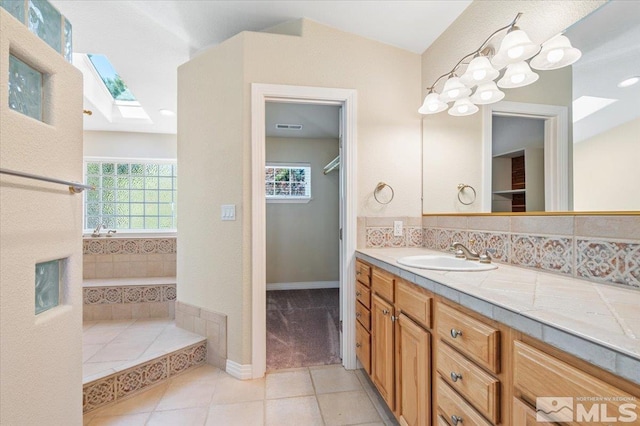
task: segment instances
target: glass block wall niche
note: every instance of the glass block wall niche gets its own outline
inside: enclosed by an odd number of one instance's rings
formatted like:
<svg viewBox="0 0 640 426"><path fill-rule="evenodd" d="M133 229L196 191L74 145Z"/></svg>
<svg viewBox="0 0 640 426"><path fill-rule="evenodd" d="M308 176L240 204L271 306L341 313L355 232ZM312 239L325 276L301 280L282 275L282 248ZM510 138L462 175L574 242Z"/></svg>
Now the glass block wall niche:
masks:
<svg viewBox="0 0 640 426"><path fill-rule="evenodd" d="M0 6L6 10L55 50L61 54L70 62L72 62L72 27L70 22L64 18L57 9L46 0L0 0Z"/></svg>
<svg viewBox="0 0 640 426"><path fill-rule="evenodd" d="M8 99L9 107L14 110L38 120L42 120L42 95L43 75L39 72L12 55L10 55L9 60Z"/></svg>
<svg viewBox="0 0 640 426"><path fill-rule="evenodd" d="M54 260L46 262L37 263L35 267L35 311L36 315L48 310L59 305L60 301L60 296L61 266L62 260Z"/></svg>

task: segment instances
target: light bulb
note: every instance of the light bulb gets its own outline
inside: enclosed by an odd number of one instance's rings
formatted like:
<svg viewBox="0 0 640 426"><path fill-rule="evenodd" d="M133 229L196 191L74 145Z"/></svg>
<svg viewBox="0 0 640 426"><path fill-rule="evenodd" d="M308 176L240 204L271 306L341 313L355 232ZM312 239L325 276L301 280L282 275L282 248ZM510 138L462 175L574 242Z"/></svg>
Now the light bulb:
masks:
<svg viewBox="0 0 640 426"><path fill-rule="evenodd" d="M489 91L484 91L480 93L480 98L485 101L486 101L492 98L492 93Z"/></svg>
<svg viewBox="0 0 640 426"><path fill-rule="evenodd" d="M469 109L468 105L462 104L464 105L460 105L457 110L460 114L464 114L469 111Z"/></svg>
<svg viewBox="0 0 640 426"><path fill-rule="evenodd" d="M524 81L525 77L525 74L521 73L516 74L512 75L510 79L512 83L517 84L518 84Z"/></svg>
<svg viewBox="0 0 640 426"><path fill-rule="evenodd" d="M486 76L487 74L486 70L482 69L478 70L475 70L472 75L474 80L479 81L483 80Z"/></svg>
<svg viewBox="0 0 640 426"><path fill-rule="evenodd" d="M450 98L455 98L460 94L460 90L458 89L451 89L453 90L449 90L447 93Z"/></svg>
<svg viewBox="0 0 640 426"><path fill-rule="evenodd" d="M524 48L523 46L517 46L509 49L508 48L507 55L512 59L518 58L523 54Z"/></svg>
<svg viewBox="0 0 640 426"><path fill-rule="evenodd" d="M565 55L564 50L562 49L552 49L554 50L550 50L547 54L547 61L551 63L556 63L563 59Z"/></svg>
<svg viewBox="0 0 640 426"><path fill-rule="evenodd" d="M435 112L438 108L439 107L437 103L430 103L428 106L428 110L432 112Z"/></svg>

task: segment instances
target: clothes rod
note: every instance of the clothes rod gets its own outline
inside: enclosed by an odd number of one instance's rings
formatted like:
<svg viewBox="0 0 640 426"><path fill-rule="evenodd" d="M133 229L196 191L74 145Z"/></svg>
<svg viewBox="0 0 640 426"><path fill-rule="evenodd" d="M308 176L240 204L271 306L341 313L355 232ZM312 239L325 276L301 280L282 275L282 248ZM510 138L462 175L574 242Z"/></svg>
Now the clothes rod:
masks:
<svg viewBox="0 0 640 426"><path fill-rule="evenodd" d="M87 185L81 183L53 178L41 176L23 172L0 168L0 174L5 174L31 179L54 183L66 185L69 187L69 193L82 193L86 189L95 190L95 186Z"/></svg>
<svg viewBox="0 0 640 426"><path fill-rule="evenodd" d="M329 163L324 167L324 175L328 174L329 173L338 167L339 167L340 163L340 156L337 156L336 158Z"/></svg>

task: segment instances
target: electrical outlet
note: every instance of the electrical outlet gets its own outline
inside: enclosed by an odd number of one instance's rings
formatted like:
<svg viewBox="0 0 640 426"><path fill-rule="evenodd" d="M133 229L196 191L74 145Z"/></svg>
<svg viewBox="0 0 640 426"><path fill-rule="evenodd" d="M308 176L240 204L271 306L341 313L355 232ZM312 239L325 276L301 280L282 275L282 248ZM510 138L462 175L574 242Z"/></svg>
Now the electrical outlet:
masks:
<svg viewBox="0 0 640 426"><path fill-rule="evenodd" d="M393 228L394 237L395 236L402 236L403 234L403 222L401 221L394 221Z"/></svg>

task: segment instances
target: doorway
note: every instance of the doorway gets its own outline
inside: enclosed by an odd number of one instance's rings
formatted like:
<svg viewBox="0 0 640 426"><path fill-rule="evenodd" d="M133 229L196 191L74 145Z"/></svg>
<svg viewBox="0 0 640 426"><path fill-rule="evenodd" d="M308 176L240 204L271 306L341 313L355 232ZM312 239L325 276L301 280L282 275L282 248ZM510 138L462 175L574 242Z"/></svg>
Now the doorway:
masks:
<svg viewBox="0 0 640 426"><path fill-rule="evenodd" d="M341 106L274 102L266 102L265 186L266 208L266 280L267 300L266 325L267 339L266 343L267 371L340 363L340 279L339 275L340 183L339 167L340 153L340 122Z"/></svg>
<svg viewBox="0 0 640 426"><path fill-rule="evenodd" d="M337 231L339 235L339 303L341 335L339 339L342 350L342 365L348 369L356 369L355 348L355 312L352 308L355 304L354 259L356 236L356 90L258 84L252 84L251 122L252 126L252 227L251 231L252 251L252 360L250 377L256 378L264 376L266 369L266 216L265 175L266 153L266 108L268 102L314 105L333 105L341 108L340 118L342 133L340 151L340 167L338 172L340 191L339 209L340 227Z"/></svg>

